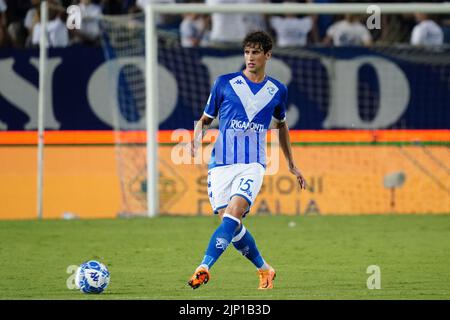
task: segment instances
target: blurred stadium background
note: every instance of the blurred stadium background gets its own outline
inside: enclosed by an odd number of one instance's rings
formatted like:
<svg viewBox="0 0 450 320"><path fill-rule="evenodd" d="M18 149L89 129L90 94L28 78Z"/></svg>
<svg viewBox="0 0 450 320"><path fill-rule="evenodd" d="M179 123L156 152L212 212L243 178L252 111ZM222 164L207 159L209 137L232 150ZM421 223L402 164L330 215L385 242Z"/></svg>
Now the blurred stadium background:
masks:
<svg viewBox="0 0 450 320"><path fill-rule="evenodd" d="M307 176L309 187L307 192L299 193L294 180L287 172L282 159L280 173L267 176L253 214L288 215L328 214L449 213L449 144L450 58L449 43L450 17L448 13L429 16L441 27L441 44L411 44L411 32L421 20L411 14L381 14L381 29L367 30L365 21L369 15L353 16L365 29L361 40L348 38L331 39L329 27L347 17L338 14L298 15L292 17L299 21L297 36L303 45L287 45L277 42L268 72L288 85L289 93L288 117L295 157ZM145 92L145 37L143 1L112 1L50 1L46 84L43 213L43 218L81 217L94 218L141 215L147 215ZM215 76L242 68L242 56L238 45L217 40L210 15L157 15L158 42L159 160L159 213L163 215L209 215L210 208L206 192L206 164L198 165L175 164L170 157L178 140L171 133L177 129L192 130L194 122L201 114ZM1 193L0 219L36 218L36 153L38 115L39 1L3 1L0 47L0 157ZM285 15L255 15L245 23L268 30L278 42L282 37L275 21ZM84 20L80 31L65 29L66 9L71 4L80 4ZM260 1L250 1L250 6Z"/></svg>
<svg viewBox="0 0 450 320"><path fill-rule="evenodd" d="M279 173L268 175L246 224L252 229L265 255L278 267L278 290L267 294L245 290L254 287L256 279L241 271L254 269L230 249L214 270L214 280L202 291L195 291L197 299L217 299L216 291L220 289L222 299L407 298L449 298L450 158L450 11L428 16L411 13L381 15L381 29L366 29L367 15L320 14L302 15L235 15L223 30L214 30L214 17L208 14L158 15L156 21L158 48L158 122L159 210L159 219L114 219L148 216L147 199L145 49L144 0L49 1L47 40L49 44L45 81L45 118L42 220L37 222L38 130L40 0L0 0L0 221L1 265L0 278L1 298L80 298L66 288L66 266L97 258L111 268L112 283L103 298L193 298L184 285L215 223L206 193L207 164L175 164L172 155L178 153L176 129L191 130L202 112L212 83L217 75L242 68L242 50L234 41L214 40L218 35L235 35L239 39L238 28L266 28L277 42L267 71L287 85L289 92L288 120L295 159L307 178L308 189L300 193L293 178L288 172L281 156ZM366 267L374 264L381 265L383 290L375 293L366 289ZM66 29L67 7L74 4L82 8L82 30ZM439 31L424 34L432 43L411 40L417 25L432 20ZM276 26L286 17L294 25L283 29L299 42L295 45L283 43L283 31ZM336 36L336 23L345 20L358 32ZM207 162L215 131L211 129L204 145ZM338 4L353 2L320 0L311 3ZM256 5L263 1L234 1ZM234 272L232 281L225 275Z"/></svg>

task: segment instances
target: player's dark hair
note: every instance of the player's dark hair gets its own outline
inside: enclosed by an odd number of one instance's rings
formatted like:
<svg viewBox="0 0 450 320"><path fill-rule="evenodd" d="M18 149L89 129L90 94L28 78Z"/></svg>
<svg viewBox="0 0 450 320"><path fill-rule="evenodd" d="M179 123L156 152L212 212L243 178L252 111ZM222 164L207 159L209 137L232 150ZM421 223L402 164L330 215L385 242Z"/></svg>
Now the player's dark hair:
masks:
<svg viewBox="0 0 450 320"><path fill-rule="evenodd" d="M242 42L242 47L244 48L248 46L259 46L263 49L264 53L266 53L271 50L273 46L273 42L271 36L267 33L263 31L256 31L248 33Z"/></svg>

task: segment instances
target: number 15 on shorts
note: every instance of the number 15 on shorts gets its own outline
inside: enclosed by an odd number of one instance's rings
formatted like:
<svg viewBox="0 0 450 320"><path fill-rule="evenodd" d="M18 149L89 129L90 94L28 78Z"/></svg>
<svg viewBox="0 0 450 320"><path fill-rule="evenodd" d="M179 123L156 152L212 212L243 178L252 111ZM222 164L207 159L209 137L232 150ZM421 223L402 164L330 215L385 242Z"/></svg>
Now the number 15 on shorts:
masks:
<svg viewBox="0 0 450 320"><path fill-rule="evenodd" d="M252 184L254 181L253 179L249 179L241 178L240 181L239 187L238 187L240 191L242 191L247 194L250 198L252 198L252 194L251 187L252 189Z"/></svg>

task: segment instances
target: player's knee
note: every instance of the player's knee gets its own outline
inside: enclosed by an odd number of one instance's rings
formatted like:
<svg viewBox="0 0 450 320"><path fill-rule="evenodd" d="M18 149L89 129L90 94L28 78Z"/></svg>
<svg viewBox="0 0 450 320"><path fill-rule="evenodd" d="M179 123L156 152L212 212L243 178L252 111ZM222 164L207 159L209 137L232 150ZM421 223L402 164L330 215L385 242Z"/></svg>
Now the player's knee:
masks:
<svg viewBox="0 0 450 320"><path fill-rule="evenodd" d="M227 208L226 211L226 213L231 215L237 218L241 219L247 210L248 206L247 204L237 203L230 203Z"/></svg>
<svg viewBox="0 0 450 320"><path fill-rule="evenodd" d="M223 216L226 210L226 208L221 208L223 209L218 210L218 215L222 221L223 217Z"/></svg>

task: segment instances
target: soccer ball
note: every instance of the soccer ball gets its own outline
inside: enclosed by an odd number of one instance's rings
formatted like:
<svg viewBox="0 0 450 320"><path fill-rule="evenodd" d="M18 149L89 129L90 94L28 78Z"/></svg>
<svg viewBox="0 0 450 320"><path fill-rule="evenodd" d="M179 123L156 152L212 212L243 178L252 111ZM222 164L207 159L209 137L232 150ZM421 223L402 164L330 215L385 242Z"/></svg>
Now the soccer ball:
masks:
<svg viewBox="0 0 450 320"><path fill-rule="evenodd" d="M105 290L108 285L110 281L110 274L106 266L99 262L94 260L90 260L80 265L76 273L75 279L75 283L77 288L84 293L101 293Z"/></svg>

